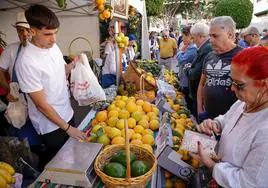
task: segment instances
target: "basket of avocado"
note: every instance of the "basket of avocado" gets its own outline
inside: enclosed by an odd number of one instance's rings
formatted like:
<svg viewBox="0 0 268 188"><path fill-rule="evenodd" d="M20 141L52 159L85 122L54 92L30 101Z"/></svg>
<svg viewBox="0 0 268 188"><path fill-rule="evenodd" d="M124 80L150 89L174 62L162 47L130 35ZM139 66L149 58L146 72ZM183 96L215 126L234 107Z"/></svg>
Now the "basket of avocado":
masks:
<svg viewBox="0 0 268 188"><path fill-rule="evenodd" d="M150 90L156 90L157 88L156 84L155 75L154 75L150 72L146 72L146 71L138 67L136 63L135 62L131 62L127 68L126 72L123 74L123 78L124 82L131 82L136 84L137 91L138 90L140 90L140 77L143 75L145 75L145 86L144 84L145 89L149 91Z"/></svg>
<svg viewBox="0 0 268 188"><path fill-rule="evenodd" d="M94 167L95 171L105 185L110 188L141 188L145 187L150 180L153 174L156 169L157 161L155 156L148 150L138 145L129 144L128 131L125 131L126 145L115 145L107 146L104 150L100 152L95 161ZM127 130L127 121L125 121L125 130Z"/></svg>

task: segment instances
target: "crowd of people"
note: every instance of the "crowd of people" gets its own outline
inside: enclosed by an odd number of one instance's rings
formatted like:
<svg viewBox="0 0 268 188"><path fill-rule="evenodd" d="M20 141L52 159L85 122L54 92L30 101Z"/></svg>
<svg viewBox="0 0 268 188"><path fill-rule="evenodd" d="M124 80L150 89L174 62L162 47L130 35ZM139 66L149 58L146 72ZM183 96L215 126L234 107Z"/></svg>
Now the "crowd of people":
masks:
<svg viewBox="0 0 268 188"><path fill-rule="evenodd" d="M267 39L268 37L266 29L261 34L256 27L249 27L242 31L240 35L236 35L236 25L232 18L228 16L214 17L208 25L202 22L196 23L191 27L187 26L182 29L181 34L182 42L168 31L164 30L160 39L158 39L156 33L151 33L150 43L151 51L151 57L157 59L160 65L165 65L169 70L174 62L179 67L179 71L178 75L182 92L184 93L187 105L200 124L197 127L198 131L207 134L211 136L216 135L220 136L219 142L218 157L212 157L205 154L202 143L198 143L198 153L192 153L192 156L200 161L212 171L213 177L220 186L225 187L264 187L268 185L267 177L268 171L268 159L267 155L268 145L264 138L268 136L268 68L268 52Z"/></svg>

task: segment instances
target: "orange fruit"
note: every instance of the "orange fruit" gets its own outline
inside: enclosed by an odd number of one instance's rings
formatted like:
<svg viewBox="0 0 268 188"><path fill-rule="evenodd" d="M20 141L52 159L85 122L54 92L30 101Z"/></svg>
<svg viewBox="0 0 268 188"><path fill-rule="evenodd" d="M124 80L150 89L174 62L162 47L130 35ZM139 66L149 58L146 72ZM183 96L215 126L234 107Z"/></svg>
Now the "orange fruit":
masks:
<svg viewBox="0 0 268 188"><path fill-rule="evenodd" d="M98 5L106 3L105 2L105 0L95 0L95 3Z"/></svg>
<svg viewBox="0 0 268 188"><path fill-rule="evenodd" d="M108 9L107 9L105 10L104 10L102 14L103 14L103 15L106 19L110 18L111 15Z"/></svg>
<svg viewBox="0 0 268 188"><path fill-rule="evenodd" d="M108 117L107 112L106 110L102 111L101 111L97 113L96 118L97 121L102 122L106 121Z"/></svg>
<svg viewBox="0 0 268 188"><path fill-rule="evenodd" d="M105 8L103 4L99 4L97 7L99 11L100 12L101 12L105 10Z"/></svg>

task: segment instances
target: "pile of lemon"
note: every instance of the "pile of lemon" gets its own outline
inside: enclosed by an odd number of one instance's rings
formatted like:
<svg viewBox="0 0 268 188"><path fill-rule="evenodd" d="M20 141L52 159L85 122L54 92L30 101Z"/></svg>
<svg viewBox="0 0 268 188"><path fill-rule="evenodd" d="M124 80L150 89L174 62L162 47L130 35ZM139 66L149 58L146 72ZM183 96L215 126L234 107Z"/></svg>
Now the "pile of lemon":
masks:
<svg viewBox="0 0 268 188"><path fill-rule="evenodd" d="M93 133L98 131L98 129L103 128L104 132L105 141L104 145L115 144L125 144L125 136L124 123L126 119L128 126L128 133L131 144L136 144L141 145L148 149L152 152L152 147L155 143L153 133L160 128L159 111L157 107L150 103L134 97L121 96L117 96L110 106L106 110L98 112L95 118L91 122L92 127L93 125L92 131Z"/></svg>
<svg viewBox="0 0 268 188"><path fill-rule="evenodd" d="M111 7L107 5L106 7L105 2L105 0L95 0L96 8L98 10L99 14L99 18L101 21L105 21L109 19L111 16Z"/></svg>

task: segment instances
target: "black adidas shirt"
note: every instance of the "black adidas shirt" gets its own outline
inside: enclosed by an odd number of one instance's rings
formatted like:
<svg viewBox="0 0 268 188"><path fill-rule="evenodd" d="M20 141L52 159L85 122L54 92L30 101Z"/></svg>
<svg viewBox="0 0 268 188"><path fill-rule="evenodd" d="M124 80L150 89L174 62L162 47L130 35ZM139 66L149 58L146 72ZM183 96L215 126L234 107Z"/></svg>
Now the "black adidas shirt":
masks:
<svg viewBox="0 0 268 188"><path fill-rule="evenodd" d="M231 90L230 70L232 58L239 52L244 48L242 48L237 46L230 51L222 54L217 54L214 52L210 52L207 56L205 62L203 66L203 72L206 76L206 81L204 89L204 103L205 109L208 113L211 119L212 118L216 117L221 114L225 114L231 106L237 99L235 95Z"/></svg>

